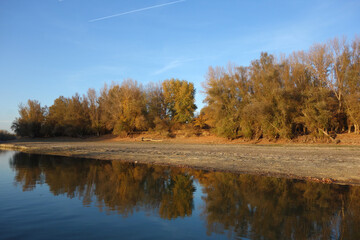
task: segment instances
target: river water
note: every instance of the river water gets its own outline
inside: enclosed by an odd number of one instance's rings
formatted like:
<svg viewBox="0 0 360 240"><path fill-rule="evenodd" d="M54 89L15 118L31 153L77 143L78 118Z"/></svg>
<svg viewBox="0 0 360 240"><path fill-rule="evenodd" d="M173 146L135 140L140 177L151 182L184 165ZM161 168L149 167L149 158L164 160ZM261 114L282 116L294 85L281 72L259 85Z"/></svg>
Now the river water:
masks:
<svg viewBox="0 0 360 240"><path fill-rule="evenodd" d="M9 151L0 151L0 239L360 239L360 187L334 185L275 178L159 166L128 163L117 161L103 161L28 154Z"/></svg>

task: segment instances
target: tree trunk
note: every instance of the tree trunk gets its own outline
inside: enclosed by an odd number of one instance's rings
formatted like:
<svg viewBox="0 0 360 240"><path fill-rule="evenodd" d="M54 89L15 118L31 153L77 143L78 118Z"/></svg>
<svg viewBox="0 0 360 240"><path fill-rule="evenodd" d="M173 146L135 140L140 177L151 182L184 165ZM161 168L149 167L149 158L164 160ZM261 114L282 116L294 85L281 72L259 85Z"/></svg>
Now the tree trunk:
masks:
<svg viewBox="0 0 360 240"><path fill-rule="evenodd" d="M334 139L336 138L334 138L328 134L325 130L319 128L319 130L318 128L319 132L321 132L328 137L334 142L338 142Z"/></svg>

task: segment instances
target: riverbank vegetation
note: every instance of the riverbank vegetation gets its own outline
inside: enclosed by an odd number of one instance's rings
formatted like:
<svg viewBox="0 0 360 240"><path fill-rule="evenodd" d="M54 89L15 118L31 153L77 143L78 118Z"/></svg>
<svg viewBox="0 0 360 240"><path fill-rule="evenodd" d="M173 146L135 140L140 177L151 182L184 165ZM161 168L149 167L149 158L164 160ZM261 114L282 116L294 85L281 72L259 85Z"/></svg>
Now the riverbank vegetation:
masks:
<svg viewBox="0 0 360 240"><path fill-rule="evenodd" d="M315 44L307 51L294 52L288 56L276 57L265 52L248 66L210 67L204 84L206 105L195 117L195 89L193 84L184 80L170 79L158 84L149 84L146 88L132 79L106 86L98 92L90 88L87 95L81 96L77 94L70 98L58 97L51 107L43 107L37 100L29 100L27 105L21 105L19 109L20 117L15 120L12 127L17 135L34 137L102 135L108 133L119 135L127 135L139 132L150 131L171 137L175 131L181 129L192 129L194 134L199 135L207 128L217 135L232 139L242 137L250 139L269 138L292 138L304 135L311 135L315 137L326 137L334 140L338 133L351 132L360 133L360 38L349 41L334 39L324 44Z"/></svg>
<svg viewBox="0 0 360 240"><path fill-rule="evenodd" d="M5 141L17 139L15 138L17 137L13 134L12 134L5 130L0 130L0 141Z"/></svg>
<svg viewBox="0 0 360 240"><path fill-rule="evenodd" d="M49 107L43 107L37 100L28 100L27 105L19 105L19 111L20 117L13 122L12 129L20 136L38 137L61 136L68 136L77 137L91 135L100 135L110 133L117 135L126 135L149 130L167 134L183 125L192 124L196 108L195 101L195 90L193 84L183 80L173 79L163 81L161 84L151 84L145 88L140 84L130 79L119 84L114 82L111 86L105 85L98 94L94 89L89 89L86 95L81 96L76 94L70 98L66 98L61 96L54 101L54 104Z"/></svg>

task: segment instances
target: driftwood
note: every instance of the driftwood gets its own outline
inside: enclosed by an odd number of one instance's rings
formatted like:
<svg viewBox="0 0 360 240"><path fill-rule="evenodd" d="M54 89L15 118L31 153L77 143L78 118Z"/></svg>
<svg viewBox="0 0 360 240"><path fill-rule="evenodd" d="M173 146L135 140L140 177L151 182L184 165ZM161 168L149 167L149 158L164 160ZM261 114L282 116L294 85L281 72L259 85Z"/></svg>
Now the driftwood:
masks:
<svg viewBox="0 0 360 240"><path fill-rule="evenodd" d="M336 136L336 134L329 134L325 131L324 130L319 128L319 132L320 131L325 135L331 139L332 141L333 142L337 144L341 141L339 140L335 140Z"/></svg>
<svg viewBox="0 0 360 240"><path fill-rule="evenodd" d="M142 140L140 141L146 141L159 142L164 141L160 139L156 139L146 138L142 137Z"/></svg>

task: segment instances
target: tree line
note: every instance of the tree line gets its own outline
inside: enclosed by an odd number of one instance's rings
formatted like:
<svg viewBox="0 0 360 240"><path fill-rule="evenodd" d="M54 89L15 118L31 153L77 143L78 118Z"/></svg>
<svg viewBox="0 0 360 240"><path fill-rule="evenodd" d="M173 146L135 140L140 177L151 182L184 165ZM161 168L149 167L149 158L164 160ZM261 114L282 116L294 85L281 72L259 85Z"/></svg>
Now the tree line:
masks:
<svg viewBox="0 0 360 240"><path fill-rule="evenodd" d="M5 130L0 130L0 141L5 141L17 139L15 138L17 137L13 134L12 134Z"/></svg>
<svg viewBox="0 0 360 240"><path fill-rule="evenodd" d="M42 107L38 101L34 100L28 100L27 105L19 105L19 111L20 117L13 122L12 127L16 134L22 136L38 137L57 136L67 136L78 137L90 135L100 135L110 133L117 135L126 135L142 131L153 130L158 132L167 134L182 125L192 123L196 107L195 103L195 89L193 84L184 80L174 79L166 80L158 84L150 84L145 88L140 84L133 80L129 79L120 84L114 83L110 86L105 85L98 94L94 89L89 89L86 95L81 96L76 94L70 98L66 98L62 96L56 99L50 107Z"/></svg>
<svg viewBox="0 0 360 240"><path fill-rule="evenodd" d="M359 133L360 115L360 38L348 43L344 40L335 39L325 44L315 44L307 51L295 52L288 56L277 59L272 55L267 53L262 53L259 59L252 61L249 67L230 66L226 69L221 67L209 69L205 86L207 106L202 111L203 116L215 130L218 135L234 138L241 136L249 138L257 138L262 136L272 138L277 137L292 138L299 135L310 134L317 136L327 136L331 137L331 133L352 132Z"/></svg>
<svg viewBox="0 0 360 240"><path fill-rule="evenodd" d="M152 131L169 134L175 129L186 127L196 129L211 129L215 134L232 139L242 137L251 139L264 137L269 138L291 138L310 134L316 137L328 137L334 139L337 133L350 132L360 133L360 39L356 38L350 42L336 38L323 44L315 44L307 51L299 51L286 56L276 57L265 52L248 66L210 67L204 84L206 105L195 118L194 113L196 109L195 100L195 89L193 84L184 80L170 79L158 84L151 84L144 88L135 81L131 80L105 87L98 93L93 89L89 89L88 94L81 97L77 94L70 98L59 97L50 108L40 106L39 102L29 100L27 106L19 106L20 117L13 122L13 129L19 136L71 136L100 135L106 133L125 135L141 131Z"/></svg>

